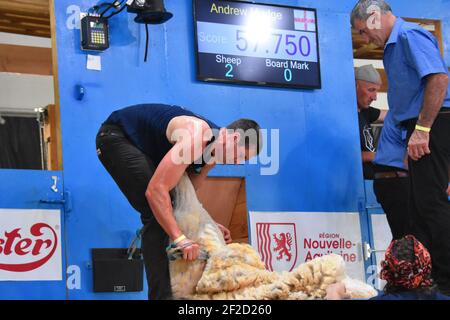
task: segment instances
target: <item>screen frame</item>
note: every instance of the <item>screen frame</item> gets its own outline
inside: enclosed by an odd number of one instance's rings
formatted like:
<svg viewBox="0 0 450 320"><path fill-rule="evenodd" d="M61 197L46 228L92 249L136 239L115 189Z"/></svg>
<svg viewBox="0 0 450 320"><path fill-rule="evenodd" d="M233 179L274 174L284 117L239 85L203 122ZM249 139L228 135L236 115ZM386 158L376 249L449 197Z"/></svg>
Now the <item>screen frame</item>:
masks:
<svg viewBox="0 0 450 320"><path fill-rule="evenodd" d="M317 9L311 8L282 5L261 3L249 1L231 0L220 0L235 3L241 3L253 5L259 5L269 7L278 7L292 9L313 11L316 17L315 21L316 33L315 31L316 40L318 72L318 85L308 85L286 84L275 82L260 82L256 81L234 80L206 77L200 76L200 62L198 44L197 21L197 14L195 8L196 1L203 1L201 0L192 0L194 31L194 41L196 60L196 80L197 80L209 83L222 83L242 85L247 85L263 87L288 88L293 89L322 89L321 67L320 60L320 50L318 34L319 34L317 13Z"/></svg>

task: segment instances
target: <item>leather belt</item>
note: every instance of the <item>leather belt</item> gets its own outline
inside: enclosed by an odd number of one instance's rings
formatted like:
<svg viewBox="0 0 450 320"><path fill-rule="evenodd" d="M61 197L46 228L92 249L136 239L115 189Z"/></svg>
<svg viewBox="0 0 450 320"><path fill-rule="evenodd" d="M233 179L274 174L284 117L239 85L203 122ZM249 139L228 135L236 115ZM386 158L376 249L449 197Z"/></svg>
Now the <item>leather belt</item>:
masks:
<svg viewBox="0 0 450 320"><path fill-rule="evenodd" d="M408 177L408 172L400 171L389 171L385 172L377 172L374 174L374 178L377 179L396 178L401 178Z"/></svg>

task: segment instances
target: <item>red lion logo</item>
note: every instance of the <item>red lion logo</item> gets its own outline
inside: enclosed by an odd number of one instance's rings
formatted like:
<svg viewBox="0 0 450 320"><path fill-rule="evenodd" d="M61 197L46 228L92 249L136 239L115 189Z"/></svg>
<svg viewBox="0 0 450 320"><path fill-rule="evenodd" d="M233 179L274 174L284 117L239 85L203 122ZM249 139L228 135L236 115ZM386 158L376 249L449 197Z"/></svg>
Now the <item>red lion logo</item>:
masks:
<svg viewBox="0 0 450 320"><path fill-rule="evenodd" d="M292 245L292 237L290 233L281 233L279 234L280 238L278 238L276 232L273 236L276 243L276 247L274 249L275 252L279 252L278 256L275 258L280 261L283 257L283 255L286 255L286 261L290 261L292 257L292 254L290 253Z"/></svg>

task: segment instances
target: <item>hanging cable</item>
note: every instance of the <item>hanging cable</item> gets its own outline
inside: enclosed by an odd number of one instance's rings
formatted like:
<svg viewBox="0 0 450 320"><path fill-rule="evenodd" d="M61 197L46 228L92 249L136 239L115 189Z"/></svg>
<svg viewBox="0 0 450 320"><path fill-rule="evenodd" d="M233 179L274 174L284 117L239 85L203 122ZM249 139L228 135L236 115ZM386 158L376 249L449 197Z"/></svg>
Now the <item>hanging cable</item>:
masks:
<svg viewBox="0 0 450 320"><path fill-rule="evenodd" d="M145 53L144 62L148 61L147 60L148 48L149 40L149 36L148 25L146 22L145 26L146 32L146 44Z"/></svg>
<svg viewBox="0 0 450 320"><path fill-rule="evenodd" d="M126 1L127 0L123 0L119 5L120 7L123 4L124 4L120 10L114 12L107 16L104 17L107 19L108 19L114 16L115 15L116 15L123 11L127 6L127 5L123 3Z"/></svg>
<svg viewBox="0 0 450 320"><path fill-rule="evenodd" d="M112 3L108 3L106 2L104 3L100 3L102 4L95 5L92 7L88 9L88 13L91 14L93 12L97 14L98 14L98 10L102 7L104 6L108 6Z"/></svg>
<svg viewBox="0 0 450 320"><path fill-rule="evenodd" d="M110 2L108 6L100 15L100 17L103 17L105 13L109 11L109 10L113 8L117 8L125 2L125 0L123 0L123 1L119 3L118 1L113 1L111 4Z"/></svg>

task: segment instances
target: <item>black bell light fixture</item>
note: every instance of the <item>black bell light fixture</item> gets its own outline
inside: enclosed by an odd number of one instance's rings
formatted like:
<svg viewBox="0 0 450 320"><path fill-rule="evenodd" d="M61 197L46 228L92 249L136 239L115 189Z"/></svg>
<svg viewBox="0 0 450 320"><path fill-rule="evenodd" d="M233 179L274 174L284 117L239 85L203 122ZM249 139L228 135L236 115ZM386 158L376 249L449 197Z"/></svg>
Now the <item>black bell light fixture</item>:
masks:
<svg viewBox="0 0 450 320"><path fill-rule="evenodd" d="M130 4L128 6L127 11L130 13L136 13L137 15L134 20L136 23L145 24L146 28L146 45L144 61L145 63L147 60L148 47L149 37L148 24L160 24L164 23L173 17L173 14L167 11L164 5L164 0L135 0Z"/></svg>
<svg viewBox="0 0 450 320"><path fill-rule="evenodd" d="M167 11L164 5L164 0L135 0L128 6L127 11L131 13L136 13L137 15L134 20L136 23L149 24L161 24L167 21L174 16L173 14Z"/></svg>

